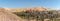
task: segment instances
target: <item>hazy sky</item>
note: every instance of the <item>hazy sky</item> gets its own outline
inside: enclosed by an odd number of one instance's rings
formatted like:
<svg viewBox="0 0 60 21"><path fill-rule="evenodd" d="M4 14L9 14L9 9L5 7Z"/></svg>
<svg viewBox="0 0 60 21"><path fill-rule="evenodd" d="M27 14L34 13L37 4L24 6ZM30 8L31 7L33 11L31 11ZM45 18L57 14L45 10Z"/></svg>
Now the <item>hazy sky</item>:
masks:
<svg viewBox="0 0 60 21"><path fill-rule="evenodd" d="M60 0L0 0L0 7L4 7L13 8L21 8L32 7L37 7L42 6L46 8L49 8L60 9Z"/></svg>

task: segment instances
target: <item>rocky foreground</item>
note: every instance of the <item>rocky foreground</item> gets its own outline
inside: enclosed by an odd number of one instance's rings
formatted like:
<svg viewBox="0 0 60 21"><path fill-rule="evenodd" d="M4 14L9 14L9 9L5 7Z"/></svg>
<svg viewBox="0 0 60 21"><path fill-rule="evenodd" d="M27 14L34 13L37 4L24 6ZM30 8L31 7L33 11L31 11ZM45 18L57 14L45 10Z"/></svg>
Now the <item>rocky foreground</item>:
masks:
<svg viewBox="0 0 60 21"><path fill-rule="evenodd" d="M4 9L0 9L0 21L21 21L21 20L17 15L13 14L12 13L7 11Z"/></svg>

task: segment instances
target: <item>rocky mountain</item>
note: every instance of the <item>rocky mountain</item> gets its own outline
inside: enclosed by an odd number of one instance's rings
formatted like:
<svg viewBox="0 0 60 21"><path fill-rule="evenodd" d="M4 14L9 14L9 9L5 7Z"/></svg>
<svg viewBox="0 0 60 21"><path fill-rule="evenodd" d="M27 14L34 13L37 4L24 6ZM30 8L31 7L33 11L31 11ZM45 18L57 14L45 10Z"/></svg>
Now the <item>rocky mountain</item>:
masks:
<svg viewBox="0 0 60 21"><path fill-rule="evenodd" d="M47 10L48 11L54 10L50 8L17 8L15 9L10 10L13 12L20 12L28 10L34 10L43 11Z"/></svg>
<svg viewBox="0 0 60 21"><path fill-rule="evenodd" d="M20 12L28 10L34 10L43 11L48 10L46 11L54 10L50 8L45 8L39 7L41 8L18 8L14 9L10 8L0 8L0 10L3 9L1 10L6 10L12 12Z"/></svg>

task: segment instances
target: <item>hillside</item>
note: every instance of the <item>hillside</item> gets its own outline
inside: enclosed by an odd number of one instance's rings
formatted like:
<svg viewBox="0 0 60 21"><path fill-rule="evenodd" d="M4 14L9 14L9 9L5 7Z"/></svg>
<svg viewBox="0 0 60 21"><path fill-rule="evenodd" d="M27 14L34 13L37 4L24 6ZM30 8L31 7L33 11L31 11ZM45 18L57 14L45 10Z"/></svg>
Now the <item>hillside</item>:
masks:
<svg viewBox="0 0 60 21"><path fill-rule="evenodd" d="M17 15L18 15L18 16L23 18L24 16L24 18L29 20L30 19L34 19L32 20L36 19L37 20L38 19L43 21L44 20L45 21L46 19L50 21L50 20L54 19L55 20L58 18L60 18L60 14L59 11L50 9L51 8L47 9L49 8L25 8L27 9L23 9L27 11L19 12L21 11L15 12L13 13ZM19 9L18 8L18 10L19 10Z"/></svg>
<svg viewBox="0 0 60 21"><path fill-rule="evenodd" d="M28 10L34 10L43 11L47 10L48 11L54 10L50 8L45 8L39 7L41 8L18 8L14 9L10 8L0 8L0 9L4 10L2 9L12 12L20 12Z"/></svg>
<svg viewBox="0 0 60 21"><path fill-rule="evenodd" d="M3 8L0 8L0 21L21 21L21 20L17 15L10 13L12 12L7 11Z"/></svg>
<svg viewBox="0 0 60 21"><path fill-rule="evenodd" d="M48 10L49 11L54 9L49 8L45 8L41 7L39 8L18 8L14 9L10 8L0 8L1 9L3 10L4 9L8 11L15 12L19 12L29 10L37 10L41 11Z"/></svg>
<svg viewBox="0 0 60 21"><path fill-rule="evenodd" d="M32 21L36 21L37 17L39 17L40 20L40 17L39 16L41 16L42 20L49 19L49 18L55 18L55 15L58 18L59 17L60 18L60 11L57 11L50 8L16 8L16 9L11 9L11 8L0 8L0 13L1 15L0 15L0 20L2 21L3 20L3 21L26 21L29 20L29 18L28 17L30 17L30 20L32 20ZM19 18L19 17L22 17L22 18ZM22 12L23 10L24 12ZM14 13L13 15L12 13ZM16 15L14 15L15 13ZM22 19L24 17L24 19ZM44 17L44 19L42 17ZM11 13L11 12L13 12ZM57 16L57 15L59 15ZM20 16L18 17L18 16ZM37 15L38 15L38 16ZM53 15L53 16L52 15ZM25 16L25 17L24 16ZM37 17L36 16L37 16ZM51 16L52 16L52 17ZM3 19L4 19L4 20ZM33 19L33 20L32 20Z"/></svg>
<svg viewBox="0 0 60 21"><path fill-rule="evenodd" d="M17 9L11 11L15 12L19 12L29 10L35 10L42 11L46 10L49 11L54 9L48 8L15 8Z"/></svg>

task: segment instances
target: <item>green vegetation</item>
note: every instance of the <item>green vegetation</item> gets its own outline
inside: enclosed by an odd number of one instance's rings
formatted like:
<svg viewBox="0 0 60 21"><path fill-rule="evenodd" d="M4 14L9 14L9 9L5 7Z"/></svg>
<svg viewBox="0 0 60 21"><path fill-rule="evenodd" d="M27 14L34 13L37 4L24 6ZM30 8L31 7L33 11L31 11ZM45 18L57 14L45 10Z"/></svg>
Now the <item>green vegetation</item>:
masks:
<svg viewBox="0 0 60 21"><path fill-rule="evenodd" d="M37 20L35 21L41 20L39 21L44 21L44 19L51 19L48 21L57 21L58 15L59 14L56 14L52 13L56 11L44 11L32 10L26 10L28 11L23 12L25 11L21 12L13 12L13 13L22 18L27 19L28 19L28 21L30 21L30 19L35 19ZM31 18L31 17L32 17L33 18Z"/></svg>

